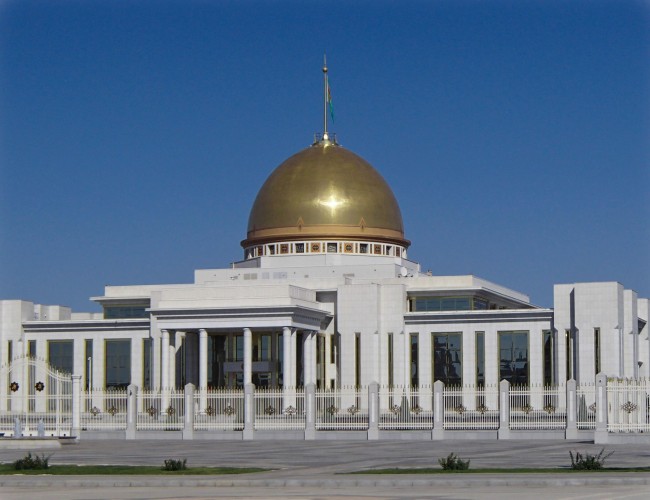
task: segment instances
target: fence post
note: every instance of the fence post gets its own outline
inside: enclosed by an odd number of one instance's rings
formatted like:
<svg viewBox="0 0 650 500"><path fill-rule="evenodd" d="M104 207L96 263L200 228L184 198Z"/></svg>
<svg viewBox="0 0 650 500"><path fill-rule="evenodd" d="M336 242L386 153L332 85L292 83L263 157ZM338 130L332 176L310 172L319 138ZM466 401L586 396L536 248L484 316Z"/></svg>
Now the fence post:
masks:
<svg viewBox="0 0 650 500"><path fill-rule="evenodd" d="M444 400L443 396L444 388L444 383L439 380L434 383L433 390L433 418L432 440L440 440L444 439Z"/></svg>
<svg viewBox="0 0 650 500"><path fill-rule="evenodd" d="M577 385L575 379L569 379L566 384L566 424L565 439L578 439L577 416Z"/></svg>
<svg viewBox="0 0 650 500"><path fill-rule="evenodd" d="M305 384L304 390L305 406L305 429L304 440L314 440L316 437L316 429L315 425L316 415L316 387L314 383Z"/></svg>
<svg viewBox="0 0 650 500"><path fill-rule="evenodd" d="M499 385L499 420L498 439L510 439L510 397L509 399L510 383L506 380L502 380Z"/></svg>
<svg viewBox="0 0 650 500"><path fill-rule="evenodd" d="M608 432L607 428L608 420L607 385L607 378L605 374L601 373L596 376L596 429L594 435L594 444L606 444L608 441Z"/></svg>
<svg viewBox="0 0 650 500"><path fill-rule="evenodd" d="M81 420L80 416L81 408L81 375L72 375L72 402L71 400L72 408L72 423L70 437L74 436L78 439L80 439L81 429Z"/></svg>
<svg viewBox="0 0 650 500"><path fill-rule="evenodd" d="M255 391L255 384L249 383L244 385L244 421L243 440L250 440L254 439L255 401L254 395Z"/></svg>
<svg viewBox="0 0 650 500"><path fill-rule="evenodd" d="M379 384L376 382L371 382L368 387L368 399L369 423L367 436L368 440L379 440L379 420L380 416L379 403Z"/></svg>
<svg viewBox="0 0 650 500"><path fill-rule="evenodd" d="M127 415L126 438L128 440L132 440L136 439L137 421L137 414L138 386L132 384L127 387Z"/></svg>
<svg viewBox="0 0 650 500"><path fill-rule="evenodd" d="M191 383L185 384L184 393L184 424L182 434L183 440L192 440L194 436L194 420L195 416L194 397L195 386Z"/></svg>

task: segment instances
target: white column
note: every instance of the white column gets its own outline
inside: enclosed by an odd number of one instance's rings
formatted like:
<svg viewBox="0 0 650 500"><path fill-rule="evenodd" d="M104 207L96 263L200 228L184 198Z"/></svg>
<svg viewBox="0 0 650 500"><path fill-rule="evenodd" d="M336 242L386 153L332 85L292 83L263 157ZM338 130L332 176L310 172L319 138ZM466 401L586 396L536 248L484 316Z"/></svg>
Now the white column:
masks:
<svg viewBox="0 0 650 500"><path fill-rule="evenodd" d="M161 389L168 389L170 385L169 374L169 334L168 330L162 330L161 361Z"/></svg>
<svg viewBox="0 0 650 500"><path fill-rule="evenodd" d="M292 365L291 346L291 329L288 327L284 327L283 330L283 388L284 390L295 385L291 380Z"/></svg>
<svg viewBox="0 0 650 500"><path fill-rule="evenodd" d="M244 384L245 386L252 383L252 331L248 328L243 328L244 338Z"/></svg>
<svg viewBox="0 0 650 500"><path fill-rule="evenodd" d="M381 375L380 372L381 359L380 350L380 335L379 331L376 331L373 336L373 352L374 350L373 359L373 377L371 382L379 383Z"/></svg>
<svg viewBox="0 0 650 500"><path fill-rule="evenodd" d="M200 329L199 332L199 389L203 391L207 389L208 381L208 335L206 329Z"/></svg>
<svg viewBox="0 0 650 500"><path fill-rule="evenodd" d="M199 411L203 414L207 406L208 367L208 335L206 329L199 329L199 380L200 402Z"/></svg>
<svg viewBox="0 0 650 500"><path fill-rule="evenodd" d="M168 346L169 370L169 387L175 390L176 386L176 347L173 345Z"/></svg>

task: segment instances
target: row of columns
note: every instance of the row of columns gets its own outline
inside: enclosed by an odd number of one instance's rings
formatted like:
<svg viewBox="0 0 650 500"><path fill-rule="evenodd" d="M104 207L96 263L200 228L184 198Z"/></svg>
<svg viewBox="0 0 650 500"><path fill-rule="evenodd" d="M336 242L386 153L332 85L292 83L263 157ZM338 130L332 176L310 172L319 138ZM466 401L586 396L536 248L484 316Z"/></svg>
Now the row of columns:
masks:
<svg viewBox="0 0 650 500"><path fill-rule="evenodd" d="M297 329L288 327L284 327L282 331L283 353L283 387L288 388L296 385L297 369ZM169 388L175 385L175 363L176 349L170 342L170 331L163 329L161 333L161 387ZM302 344L303 354L303 385L316 382L317 376L316 369L317 331L304 331ZM208 388L208 333L206 329L199 329L198 334L199 339L198 346L199 375L198 386L201 391ZM252 383L252 357L253 347L252 332L250 328L243 328L244 347L243 364L243 384L247 385ZM180 337L178 335L175 341L179 341Z"/></svg>

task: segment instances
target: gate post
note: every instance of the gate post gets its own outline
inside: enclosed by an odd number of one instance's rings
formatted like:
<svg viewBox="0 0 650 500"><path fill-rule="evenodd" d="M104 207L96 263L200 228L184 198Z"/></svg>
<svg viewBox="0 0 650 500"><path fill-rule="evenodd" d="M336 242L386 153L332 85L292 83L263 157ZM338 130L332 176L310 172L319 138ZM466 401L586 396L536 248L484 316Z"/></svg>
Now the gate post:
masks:
<svg viewBox="0 0 650 500"><path fill-rule="evenodd" d="M432 440L440 440L444 439L444 397L443 399L444 383L438 379L434 384L433 389L433 419Z"/></svg>
<svg viewBox="0 0 650 500"><path fill-rule="evenodd" d="M510 383L506 380L502 380L499 385L499 420L498 439L510 439L510 397L509 399Z"/></svg>
<svg viewBox="0 0 650 500"><path fill-rule="evenodd" d="M368 388L368 395L369 399L368 403L369 415L368 440L379 440L379 420L380 416L379 403L379 384L376 382L372 382Z"/></svg>
<svg viewBox="0 0 650 500"><path fill-rule="evenodd" d="M607 391L607 378L605 374L601 373L596 376L596 427L594 435L594 444L604 444L608 442L608 414Z"/></svg>
<svg viewBox="0 0 650 500"><path fill-rule="evenodd" d="M138 410L137 406L138 394L138 386L132 384L127 387L127 416L126 439L131 440L136 439L137 421L137 416Z"/></svg>
<svg viewBox="0 0 650 500"><path fill-rule="evenodd" d="M575 379L569 379L566 384L566 426L565 439L578 439L577 418L577 385Z"/></svg>
<svg viewBox="0 0 650 500"><path fill-rule="evenodd" d="M81 409L81 375L72 375L72 402L71 400L72 408L72 422L70 436L80 439L81 435L81 421L80 417ZM59 407L57 411L62 411Z"/></svg>
<svg viewBox="0 0 650 500"><path fill-rule="evenodd" d="M255 385L251 383L247 383L244 387L244 421L243 440L250 440L254 439L255 401L254 395L255 391Z"/></svg>
<svg viewBox="0 0 650 500"><path fill-rule="evenodd" d="M194 432L194 420L195 416L194 395L195 386L191 383L185 384L184 397L184 424L182 434L183 440L192 440Z"/></svg>
<svg viewBox="0 0 650 500"><path fill-rule="evenodd" d="M316 399L315 395L316 387L314 383L309 383L304 387L305 407L306 412L305 419L305 440L314 440L316 437L316 429L315 425L316 415Z"/></svg>

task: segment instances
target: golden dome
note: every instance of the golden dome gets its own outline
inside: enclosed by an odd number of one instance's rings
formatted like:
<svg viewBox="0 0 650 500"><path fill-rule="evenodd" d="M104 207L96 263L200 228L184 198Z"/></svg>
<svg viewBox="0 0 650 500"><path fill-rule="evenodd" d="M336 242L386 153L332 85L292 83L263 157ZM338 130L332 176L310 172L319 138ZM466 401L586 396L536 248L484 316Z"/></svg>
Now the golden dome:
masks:
<svg viewBox="0 0 650 500"><path fill-rule="evenodd" d="M383 242L409 247L410 242L404 238L403 224L400 210L394 194L382 176L365 160L335 143L326 140L314 144L289 158L273 171L258 193L249 216L247 239L241 242L244 248L259 244L292 240L343 239Z"/></svg>

